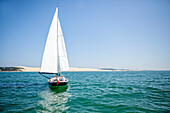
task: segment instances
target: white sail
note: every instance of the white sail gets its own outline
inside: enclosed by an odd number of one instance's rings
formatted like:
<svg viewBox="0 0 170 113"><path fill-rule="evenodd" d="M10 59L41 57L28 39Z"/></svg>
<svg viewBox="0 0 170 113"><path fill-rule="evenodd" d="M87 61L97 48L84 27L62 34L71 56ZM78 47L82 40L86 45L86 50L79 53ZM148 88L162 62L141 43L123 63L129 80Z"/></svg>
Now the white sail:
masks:
<svg viewBox="0 0 170 113"><path fill-rule="evenodd" d="M59 55L59 59L60 71L64 71L69 70L69 65L67 55L65 44L63 35L61 27L59 20L58 18L58 41L59 47L58 45L59 49L58 47Z"/></svg>
<svg viewBox="0 0 170 113"><path fill-rule="evenodd" d="M54 15L53 20L51 24L47 39L45 48L43 56L42 63L40 71L40 73L58 73L58 71L64 71L69 69L69 66L67 56L64 40L62 31L58 17L58 6ZM58 20L58 24L57 22ZM57 34L58 32L58 36Z"/></svg>

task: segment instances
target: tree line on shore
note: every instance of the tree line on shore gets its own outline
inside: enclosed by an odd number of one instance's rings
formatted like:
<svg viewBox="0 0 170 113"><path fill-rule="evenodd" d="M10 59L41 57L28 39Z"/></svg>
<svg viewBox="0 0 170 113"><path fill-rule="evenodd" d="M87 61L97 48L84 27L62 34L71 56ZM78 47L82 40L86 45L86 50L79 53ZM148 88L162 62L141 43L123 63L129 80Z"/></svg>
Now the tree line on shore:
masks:
<svg viewBox="0 0 170 113"><path fill-rule="evenodd" d="M23 71L21 70L25 68L20 67L0 67L0 71Z"/></svg>

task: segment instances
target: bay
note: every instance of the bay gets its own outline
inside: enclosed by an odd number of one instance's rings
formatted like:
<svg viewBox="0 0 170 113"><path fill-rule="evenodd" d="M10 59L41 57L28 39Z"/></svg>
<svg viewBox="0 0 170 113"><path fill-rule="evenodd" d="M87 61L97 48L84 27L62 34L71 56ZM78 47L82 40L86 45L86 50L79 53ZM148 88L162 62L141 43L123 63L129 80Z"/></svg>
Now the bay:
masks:
<svg viewBox="0 0 170 113"><path fill-rule="evenodd" d="M50 89L48 85L47 79L43 77L36 72L0 72L0 112L24 112L47 113L66 112L70 113L81 112L128 112L170 112L170 71L120 71L118 72L63 72L64 76L69 79L68 86L55 89Z"/></svg>

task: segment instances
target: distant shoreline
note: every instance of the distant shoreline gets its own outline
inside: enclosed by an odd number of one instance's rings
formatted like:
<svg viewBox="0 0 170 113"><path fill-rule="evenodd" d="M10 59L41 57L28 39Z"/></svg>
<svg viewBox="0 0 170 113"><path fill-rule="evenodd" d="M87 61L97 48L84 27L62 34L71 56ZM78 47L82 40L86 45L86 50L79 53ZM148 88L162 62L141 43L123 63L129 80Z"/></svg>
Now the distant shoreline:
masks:
<svg viewBox="0 0 170 113"><path fill-rule="evenodd" d="M13 67L0 67L1 71L0 69L0 72L39 72L40 70L40 68L36 67L35 68L33 67L17 66ZM66 71L68 72L72 72L87 71L143 71L141 70L133 70L119 69L106 69L108 68L104 69L106 68L99 69L95 68L80 68L70 67L70 70ZM1 70L4 68L5 71Z"/></svg>
<svg viewBox="0 0 170 113"><path fill-rule="evenodd" d="M66 72L78 72L82 71L80 72L95 71L170 71L170 70L136 70L138 69L134 70L122 69L114 69L104 68L100 69L94 68L79 68L71 67L69 68L71 69ZM0 67L0 72L39 72L40 70L40 68L36 67L32 67L20 66L16 66L14 67Z"/></svg>

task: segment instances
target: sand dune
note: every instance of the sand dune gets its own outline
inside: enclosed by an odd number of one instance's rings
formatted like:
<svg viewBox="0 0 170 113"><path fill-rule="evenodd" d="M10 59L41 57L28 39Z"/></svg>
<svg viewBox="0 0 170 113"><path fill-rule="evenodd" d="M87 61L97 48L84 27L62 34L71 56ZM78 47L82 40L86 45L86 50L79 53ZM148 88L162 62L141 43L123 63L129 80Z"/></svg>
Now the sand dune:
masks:
<svg viewBox="0 0 170 113"><path fill-rule="evenodd" d="M70 70L68 71L111 71L109 70L104 70L92 68L80 68L70 67Z"/></svg>
<svg viewBox="0 0 170 113"><path fill-rule="evenodd" d="M20 69L24 72L39 72L40 68L36 67L31 67L19 66L20 67L24 69Z"/></svg>
<svg viewBox="0 0 170 113"><path fill-rule="evenodd" d="M73 71L112 71L110 70L104 70L92 68L80 68L70 67L70 70L67 70L72 72ZM21 66L16 66L24 69L21 69L21 71L26 72L39 72L40 70L40 68L36 67L37 68L33 67L29 67Z"/></svg>
<svg viewBox="0 0 170 113"><path fill-rule="evenodd" d="M104 69L90 68L84 68L70 67L70 71L69 69L68 72L83 71L143 71L141 70L130 70L116 69ZM33 67L19 66L14 66L20 68L22 68L16 71L25 72L39 72L40 70L40 68L38 67Z"/></svg>

